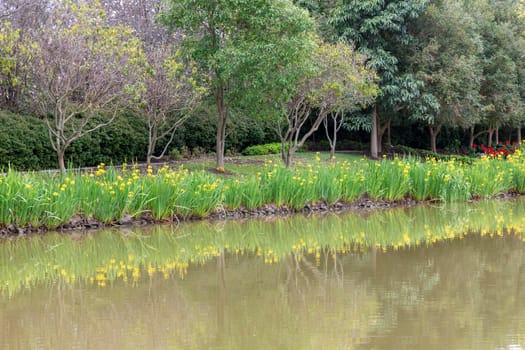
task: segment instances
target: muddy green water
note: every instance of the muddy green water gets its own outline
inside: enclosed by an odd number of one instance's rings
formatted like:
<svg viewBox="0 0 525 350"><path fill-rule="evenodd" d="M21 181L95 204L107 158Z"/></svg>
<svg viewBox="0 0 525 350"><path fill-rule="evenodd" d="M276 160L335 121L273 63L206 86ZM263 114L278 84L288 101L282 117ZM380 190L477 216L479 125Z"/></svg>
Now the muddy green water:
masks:
<svg viewBox="0 0 525 350"><path fill-rule="evenodd" d="M156 227L143 232L137 229L68 235L52 234L38 238L0 241L0 349L514 349L525 349L525 200L516 200L393 210L362 215L348 214L230 222L205 222L169 227Z"/></svg>

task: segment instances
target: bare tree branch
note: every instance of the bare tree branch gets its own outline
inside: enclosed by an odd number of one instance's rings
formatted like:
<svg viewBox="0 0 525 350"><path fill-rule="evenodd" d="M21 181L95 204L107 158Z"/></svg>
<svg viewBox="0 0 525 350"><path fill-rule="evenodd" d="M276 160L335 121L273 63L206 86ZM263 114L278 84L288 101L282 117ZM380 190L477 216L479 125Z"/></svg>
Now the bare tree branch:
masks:
<svg viewBox="0 0 525 350"><path fill-rule="evenodd" d="M134 99L135 87L143 67L141 45L138 39L132 35L131 29L122 26L116 28L108 26L100 14L100 9L81 2L64 4L49 11L49 20L43 29L32 31L33 40L39 44L30 66L31 92L33 109L44 117L53 149L57 152L60 171L65 172L64 156L65 150L75 141L87 134L104 127L113 122L118 111L129 106Z"/></svg>

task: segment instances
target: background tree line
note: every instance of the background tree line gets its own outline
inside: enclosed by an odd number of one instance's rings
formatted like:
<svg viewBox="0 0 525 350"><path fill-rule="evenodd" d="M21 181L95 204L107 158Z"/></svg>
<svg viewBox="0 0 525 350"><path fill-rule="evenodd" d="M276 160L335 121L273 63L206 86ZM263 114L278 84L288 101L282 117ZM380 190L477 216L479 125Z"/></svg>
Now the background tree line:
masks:
<svg viewBox="0 0 525 350"><path fill-rule="evenodd" d="M0 160L25 168L51 167L55 156L61 169L70 161L77 165L91 165L101 161L154 160L182 147L216 152L217 169L223 169L226 150L239 151L250 145L281 140L284 163L291 164L293 153L312 137L317 140L328 137L327 147L334 150L338 139L351 138L369 148L372 157L377 157L385 144L401 144L432 149L468 147L475 142L496 143L506 138L521 142L521 127L524 122L525 72L525 19L523 3L517 0L331 0L254 0L132 0L124 2L112 0L1 0L0 7L0 116L4 139L0 144Z"/></svg>

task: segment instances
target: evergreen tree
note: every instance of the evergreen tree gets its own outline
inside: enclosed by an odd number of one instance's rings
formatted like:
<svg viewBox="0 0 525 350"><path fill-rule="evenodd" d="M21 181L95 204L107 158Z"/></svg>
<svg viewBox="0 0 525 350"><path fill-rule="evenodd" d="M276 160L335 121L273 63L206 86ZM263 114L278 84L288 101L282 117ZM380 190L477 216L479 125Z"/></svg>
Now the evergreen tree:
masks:
<svg viewBox="0 0 525 350"><path fill-rule="evenodd" d="M379 84L381 93L372 108L370 121L371 141L371 157L377 159L381 141L378 137L381 131L380 122L389 123L389 120L382 120L381 115L383 111L399 110L404 108L410 101L419 96L419 88L421 84L406 68L404 64L409 46L413 39L410 28L415 19L425 11L428 5L428 0L342 0L332 12L331 21L340 39L344 40L356 46L358 50L369 57L367 66L377 71L380 78Z"/></svg>

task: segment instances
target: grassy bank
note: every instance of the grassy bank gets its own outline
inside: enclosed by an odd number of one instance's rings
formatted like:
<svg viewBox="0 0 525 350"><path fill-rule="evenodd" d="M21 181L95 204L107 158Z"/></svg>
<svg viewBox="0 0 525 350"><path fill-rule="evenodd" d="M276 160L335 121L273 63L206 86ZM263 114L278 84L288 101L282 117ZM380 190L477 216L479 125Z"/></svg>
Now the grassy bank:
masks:
<svg viewBox="0 0 525 350"><path fill-rule="evenodd" d="M242 208L252 210L268 204L296 209L321 201L329 204L354 201L365 196L373 200L399 200L409 197L417 200L464 201L473 198L487 198L508 192L525 193L525 155L520 149L506 159L484 157L467 164L454 160L446 161L407 159L384 160L375 162L364 159L349 158L330 163L324 161L317 155L312 155L297 164L294 169L286 169L273 157L260 164L250 163L250 170L239 176L216 175L204 169L198 170L195 165L181 166L175 169L166 166L157 170L149 169L144 173L131 167L125 167L121 170L101 166L90 173L57 175L9 172L6 176L0 177L0 225L44 227L52 229L69 222L78 215L106 223L112 223L124 217L138 218L147 216L159 221L172 218L185 219L192 217L204 217L216 211Z"/></svg>

